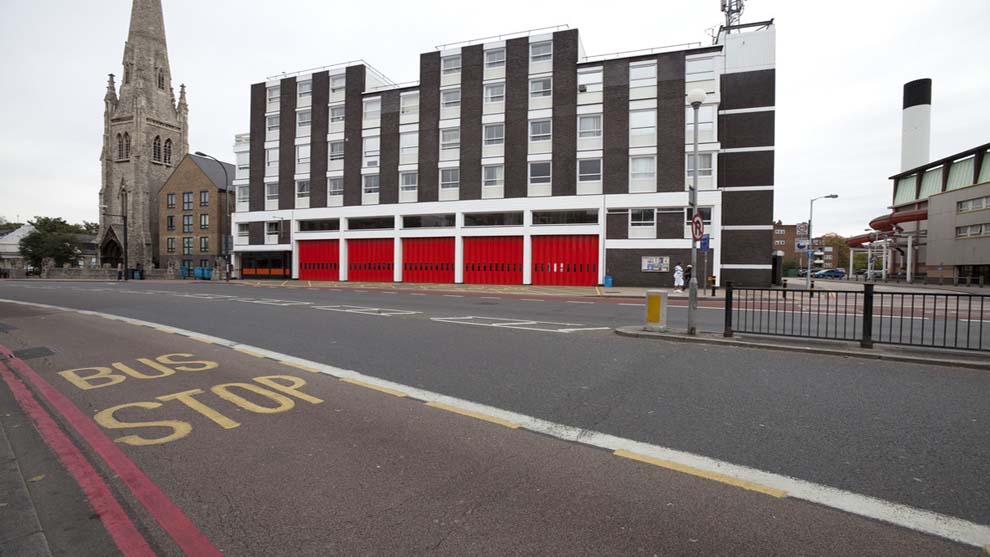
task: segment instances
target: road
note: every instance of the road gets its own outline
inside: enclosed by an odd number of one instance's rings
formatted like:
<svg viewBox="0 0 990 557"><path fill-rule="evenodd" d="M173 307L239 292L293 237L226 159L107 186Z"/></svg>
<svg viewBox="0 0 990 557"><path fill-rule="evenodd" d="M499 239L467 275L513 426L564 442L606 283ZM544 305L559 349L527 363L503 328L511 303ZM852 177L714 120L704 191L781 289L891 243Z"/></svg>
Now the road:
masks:
<svg viewBox="0 0 990 557"><path fill-rule="evenodd" d="M566 300L246 287L203 283L152 284L0 282L0 298L94 311L181 328L405 386L409 390L483 405L520 418L524 428L511 429L430 407L300 369L144 327L31 306L0 303L0 343L15 349L46 346L56 353L26 361L57 390L91 414L122 404L145 402L161 407L120 409L128 419L180 419L192 427L183 438L150 446L118 445L209 539L232 554L381 552L622 553L644 550L667 553L820 553L906 552L945 553L967 548L858 516L790 496L783 499L615 456L552 432L573 428L586 439L617 438L626 446L680 451L781 478L810 482L822 493L832 487L891 506L959 518L981 535L990 518L989 374L977 371L817 356L810 360L779 352L670 344L617 337L610 328L639 322L643 307ZM56 372L74 368L132 362L184 352L219 365L205 373L173 373L158 381L131 378L106 388L82 390ZM307 381L301 391L323 401L317 405L297 396L285 416L252 412L215 393L215 386L284 374ZM168 396L194 389L204 392L195 396L238 426ZM171 536L149 528L156 551L175 552ZM130 429L122 433L160 436L169 429ZM714 311L702 323L717 329L722 314ZM536 435L529 423L555 424ZM102 431L114 439L121 436L105 422Z"/></svg>

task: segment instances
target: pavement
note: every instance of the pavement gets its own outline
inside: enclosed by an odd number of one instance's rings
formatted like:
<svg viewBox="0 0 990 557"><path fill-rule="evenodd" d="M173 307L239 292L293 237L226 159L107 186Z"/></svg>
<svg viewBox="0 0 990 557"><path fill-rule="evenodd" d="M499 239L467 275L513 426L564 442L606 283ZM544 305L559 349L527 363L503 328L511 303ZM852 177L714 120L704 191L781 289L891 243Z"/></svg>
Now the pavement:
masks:
<svg viewBox="0 0 990 557"><path fill-rule="evenodd" d="M369 290L273 289L207 283L151 284L1 283L0 298L102 313L117 319L0 301L0 344L15 350L45 346L55 354L25 361L88 417L126 403L112 415L124 423L181 421L192 428L179 438L145 446L118 441L132 435L155 440L169 436L179 424L120 426L103 418L100 428L215 546L232 554L293 553L673 553L964 553L980 546L947 544L948 531L925 537L896 516L956 525L969 541L989 534L990 427L986 427L990 374L956 367L870 361L827 355L799 359L786 352L649 342L617 337L612 328L641 321L642 304L576 303L566 297L529 298ZM246 408L217 393L216 386L238 382L270 389L256 378L282 374L307 381L301 392L325 401L316 404L288 393L294 408L269 414ZM127 513L158 554L177 553L174 536L125 496ZM158 357L179 352L218 366L145 380L122 370L154 376ZM57 372L95 365L126 378L118 384L83 390ZM199 389L193 396L221 415L205 414L174 394ZM244 386L229 389L261 405L270 402ZM421 403L444 399L469 415ZM788 497L774 497L752 485L784 490ZM409 396L395 398L381 389L402 390ZM360 378L374 389L337 378ZM833 492L858 504L840 505ZM124 492L108 474L111 490Z"/></svg>

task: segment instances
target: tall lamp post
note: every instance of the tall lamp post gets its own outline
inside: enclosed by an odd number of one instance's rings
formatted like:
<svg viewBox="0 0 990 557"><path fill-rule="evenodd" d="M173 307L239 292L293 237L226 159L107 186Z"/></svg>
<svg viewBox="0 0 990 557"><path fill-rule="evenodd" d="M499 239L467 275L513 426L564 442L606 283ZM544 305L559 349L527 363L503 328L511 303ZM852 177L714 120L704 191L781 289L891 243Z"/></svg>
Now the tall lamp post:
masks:
<svg viewBox="0 0 990 557"><path fill-rule="evenodd" d="M223 199L224 199L223 214L221 218L221 254L224 260L225 267L224 272L225 280L229 282L230 272L230 266L228 244L227 239L230 228L229 199L228 201L229 193L228 189L229 185L229 177L224 164L215 157L200 151L196 151L195 155L209 158L218 163L224 174L225 178L224 182ZM224 230L225 226L227 230Z"/></svg>
<svg viewBox="0 0 990 557"><path fill-rule="evenodd" d="M128 240L127 193L126 188L121 187L120 196L122 204L122 214L118 215L104 212L104 216L122 218L123 226L123 280L128 280ZM101 210L106 211L109 207L106 205L101 205Z"/></svg>
<svg viewBox="0 0 990 557"><path fill-rule="evenodd" d="M821 199L834 199L838 198L838 194L828 194L830 195L821 196L810 200L810 209L808 225L809 247L809 257L807 265L806 286L810 291L811 285L811 272L814 249L813 244L813 237L812 226L814 201Z"/></svg>
<svg viewBox="0 0 990 557"><path fill-rule="evenodd" d="M697 200L698 186L698 171L699 165L698 154L699 132L698 128L699 110L705 99L705 91L700 89L693 89L687 93L687 102L693 107L693 144L692 185L689 191L689 202L693 222L698 214ZM697 279L697 241L692 230L691 257L691 267L692 271L689 286L688 326L687 334L696 335L696 318L698 294L697 289L698 284Z"/></svg>

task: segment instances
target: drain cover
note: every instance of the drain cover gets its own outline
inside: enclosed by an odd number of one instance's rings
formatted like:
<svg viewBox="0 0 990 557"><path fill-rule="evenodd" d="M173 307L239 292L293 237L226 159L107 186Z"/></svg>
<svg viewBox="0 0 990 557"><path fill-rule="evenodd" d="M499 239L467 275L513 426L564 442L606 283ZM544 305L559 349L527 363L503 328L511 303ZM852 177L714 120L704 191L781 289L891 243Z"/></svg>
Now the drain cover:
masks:
<svg viewBox="0 0 990 557"><path fill-rule="evenodd" d="M13 352L14 357L24 360L39 358L54 355L53 351L47 347L42 346L40 347L35 347L19 350Z"/></svg>

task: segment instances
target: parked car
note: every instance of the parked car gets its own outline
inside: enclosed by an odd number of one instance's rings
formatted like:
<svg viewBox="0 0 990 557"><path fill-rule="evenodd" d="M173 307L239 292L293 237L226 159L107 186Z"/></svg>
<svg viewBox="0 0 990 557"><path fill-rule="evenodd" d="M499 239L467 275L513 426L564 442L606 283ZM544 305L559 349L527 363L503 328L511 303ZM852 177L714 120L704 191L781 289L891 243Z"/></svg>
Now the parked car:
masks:
<svg viewBox="0 0 990 557"><path fill-rule="evenodd" d="M833 269L824 269L814 273L813 276L815 278L845 278L846 273L843 269L839 268L835 268Z"/></svg>

